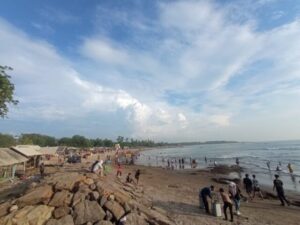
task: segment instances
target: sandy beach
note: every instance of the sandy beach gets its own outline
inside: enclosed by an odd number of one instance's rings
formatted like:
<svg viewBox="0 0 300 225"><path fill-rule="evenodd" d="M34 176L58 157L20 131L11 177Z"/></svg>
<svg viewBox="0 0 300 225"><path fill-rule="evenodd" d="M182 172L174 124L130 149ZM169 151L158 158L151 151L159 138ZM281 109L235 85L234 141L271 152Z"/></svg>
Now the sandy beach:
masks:
<svg viewBox="0 0 300 225"><path fill-rule="evenodd" d="M168 218L169 223L159 222L152 224L170 224L183 225L206 224L214 225L225 224L242 224L246 225L267 224L283 225L281 224L298 225L300 220L299 207L295 205L284 207L280 206L279 200L269 197L263 200L257 198L252 201L241 203L241 216L235 216L233 223L223 220L223 216L218 218L211 215L207 215L204 210L199 208L199 198L198 200L199 189L207 186L214 185L217 191L220 187L224 187L227 191L227 185L216 182L216 178L223 176L207 170L166 170L168 169L133 165L122 165L122 178L116 178L116 169L115 165L111 165L111 172L101 180L105 184L107 183L120 189L124 188L126 176L130 172L134 174L137 169L141 169L141 173L139 185L135 185L134 190L142 190L143 195L139 197L138 202L148 208L160 213ZM74 171L84 175L88 170L95 157L92 157L77 164L67 164L63 167L46 167L47 177L56 176L57 173L61 173L66 174ZM7 201L17 196L22 196L26 188L21 185L18 193L16 193L16 189L13 185L10 187L2 188L0 192L1 203L5 197ZM288 198L294 202L300 201L300 195L292 192L288 192ZM124 224L132 225L139 224L135 222L128 222ZM101 159L105 156L101 154ZM268 189L263 191L272 191ZM15 194L9 194L10 191ZM30 186L30 181L27 185Z"/></svg>

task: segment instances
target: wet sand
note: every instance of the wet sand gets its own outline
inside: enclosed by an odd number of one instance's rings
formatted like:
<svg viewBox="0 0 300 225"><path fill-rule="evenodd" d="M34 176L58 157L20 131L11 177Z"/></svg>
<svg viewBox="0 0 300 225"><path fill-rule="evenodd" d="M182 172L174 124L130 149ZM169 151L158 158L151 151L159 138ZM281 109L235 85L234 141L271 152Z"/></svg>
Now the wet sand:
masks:
<svg viewBox="0 0 300 225"><path fill-rule="evenodd" d="M127 166L124 172L134 172L137 168L141 169L140 185L144 187L145 193L152 199L154 208L155 206L167 211L168 215L175 220L176 224L188 225L191 224L246 224L273 224L278 225L287 224L291 225L295 224L299 225L300 217L300 208L296 206L284 207L280 206L279 200L267 199L261 200L258 197L249 203L243 202L241 204L241 216L235 216L235 223L228 222L223 220L223 217L219 218L205 214L204 210L199 208L198 192L200 188L213 184L217 190L221 187L225 187L227 190L227 185L219 184L211 180L218 175L202 170L177 170L175 171L158 168L139 166ZM296 195L292 199L300 201L300 196Z"/></svg>

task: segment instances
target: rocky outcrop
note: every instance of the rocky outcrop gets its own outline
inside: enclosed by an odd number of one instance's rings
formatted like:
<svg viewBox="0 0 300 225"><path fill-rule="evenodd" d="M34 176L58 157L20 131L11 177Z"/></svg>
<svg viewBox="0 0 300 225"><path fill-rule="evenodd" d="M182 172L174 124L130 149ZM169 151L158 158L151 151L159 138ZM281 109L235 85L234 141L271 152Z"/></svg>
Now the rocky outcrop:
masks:
<svg viewBox="0 0 300 225"><path fill-rule="evenodd" d="M145 195L144 197L142 188L131 184L127 184L117 180L110 179L101 180L101 178L92 174L82 175L78 173L70 172L52 174L45 178L42 182L30 187L29 192L19 198L0 205L0 224L3 225L97 225L116 225L120 220L125 221L129 225L169 225L173 224L164 212L151 208L152 202Z"/></svg>

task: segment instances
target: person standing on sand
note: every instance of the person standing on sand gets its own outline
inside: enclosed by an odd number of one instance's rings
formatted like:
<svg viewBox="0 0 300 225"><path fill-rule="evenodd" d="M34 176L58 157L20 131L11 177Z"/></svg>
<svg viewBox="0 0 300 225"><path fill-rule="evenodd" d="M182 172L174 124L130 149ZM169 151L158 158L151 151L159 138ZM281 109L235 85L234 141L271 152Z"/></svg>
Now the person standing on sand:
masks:
<svg viewBox="0 0 300 225"><path fill-rule="evenodd" d="M290 173L292 174L293 173L293 169L291 163L288 163L287 169L288 168Z"/></svg>
<svg viewBox="0 0 300 225"><path fill-rule="evenodd" d="M276 189L278 197L281 202L281 205L284 206L285 206L285 201L289 207L290 203L287 199L286 199L283 187L283 182L279 179L279 175L275 174L275 178L273 182L274 186L273 187L273 192Z"/></svg>
<svg viewBox="0 0 300 225"><path fill-rule="evenodd" d="M258 180L256 179L256 175L253 174L252 176L253 180L252 178L253 188L253 200L257 191L258 192L260 197L261 197L262 201L263 200L263 196L261 191L260 188Z"/></svg>
<svg viewBox="0 0 300 225"><path fill-rule="evenodd" d="M140 169L138 169L135 174L135 178L138 185L139 182L140 172Z"/></svg>
<svg viewBox="0 0 300 225"><path fill-rule="evenodd" d="M240 206L241 194L240 190L237 185L234 182L230 182L229 185L229 193L235 205L236 213L237 215L241 215L240 210Z"/></svg>
<svg viewBox="0 0 300 225"><path fill-rule="evenodd" d="M207 200L208 196L209 198L213 198L211 196L211 192L214 191L214 187L212 184L210 187L206 187L201 190L199 194L199 200L202 199L205 209L206 213L209 214L210 214L209 206L208 202L208 198Z"/></svg>
<svg viewBox="0 0 300 225"><path fill-rule="evenodd" d="M117 172L116 176L119 177L123 176L122 175L122 169L120 163L118 163L117 166Z"/></svg>
<svg viewBox="0 0 300 225"><path fill-rule="evenodd" d="M252 195L251 197L252 191L252 187L253 185L251 179L250 179L248 174L245 174L245 178L243 180L244 187L246 191L246 194L247 192L249 198L250 198L251 201L252 199Z"/></svg>
<svg viewBox="0 0 300 225"><path fill-rule="evenodd" d="M207 157L205 155L205 162L207 165Z"/></svg>
<svg viewBox="0 0 300 225"><path fill-rule="evenodd" d="M42 162L39 167L41 178L45 177L44 176L45 167L43 162Z"/></svg>
<svg viewBox="0 0 300 225"><path fill-rule="evenodd" d="M227 213L227 208L229 208L231 220L229 221L233 222L233 206L228 194L226 193L225 192L223 188L220 188L219 191L222 198L224 204L223 206L223 210L225 218L225 220L228 220Z"/></svg>

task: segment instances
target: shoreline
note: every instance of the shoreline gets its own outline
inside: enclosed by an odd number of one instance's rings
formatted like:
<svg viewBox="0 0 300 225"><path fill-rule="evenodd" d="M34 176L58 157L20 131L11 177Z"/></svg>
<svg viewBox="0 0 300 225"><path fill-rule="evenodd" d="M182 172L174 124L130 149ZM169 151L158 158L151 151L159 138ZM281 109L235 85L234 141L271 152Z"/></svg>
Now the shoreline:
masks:
<svg viewBox="0 0 300 225"><path fill-rule="evenodd" d="M122 178L116 179L116 166L111 163L111 169L109 174L101 179L101 180L121 189L126 189L126 177L128 173L134 174L137 169L141 169L141 174L139 184L130 184L139 189L143 189L142 194L139 194L139 203L144 204L149 210L153 209L165 215L173 221L171 224L178 225L193 225L198 224L221 225L231 224L238 225L248 225L269 224L280 225L284 224L297 225L300 219L299 208L298 206L283 207L279 206L279 200L275 199L271 196L263 200L256 198L252 201L241 203L241 216L234 216L235 223L225 222L222 217L220 218L205 214L204 210L199 208L199 190L204 187L214 185L217 191L221 186L227 190L227 184L216 182L215 178L229 176L224 174L214 173L206 169L167 170L162 168L137 165L122 165ZM50 166L46 168L47 177L56 176L57 173L68 173L76 171L82 174L89 174L89 169L92 162L93 162L93 157L78 164L67 164L63 167L56 167ZM300 202L300 196L293 193L287 192L287 195L291 200ZM129 223L125 225L142 225L138 223ZM11 187L11 191L15 191L18 187ZM23 189L17 196L24 194ZM240 189L245 193L244 188ZM132 193L136 194L133 188Z"/></svg>

